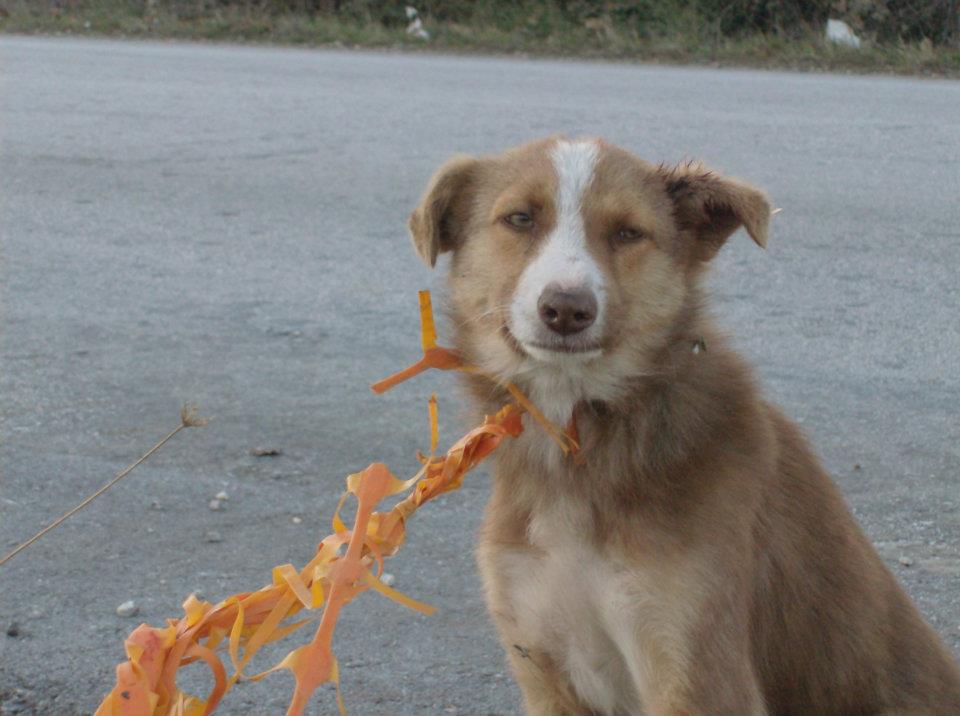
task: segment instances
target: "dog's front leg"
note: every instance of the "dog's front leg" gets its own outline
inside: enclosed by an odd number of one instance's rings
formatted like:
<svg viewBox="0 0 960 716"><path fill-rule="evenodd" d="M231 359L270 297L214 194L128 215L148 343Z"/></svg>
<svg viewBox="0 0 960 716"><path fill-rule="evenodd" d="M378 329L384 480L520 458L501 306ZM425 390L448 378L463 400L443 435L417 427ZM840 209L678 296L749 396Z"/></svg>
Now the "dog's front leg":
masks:
<svg viewBox="0 0 960 716"><path fill-rule="evenodd" d="M527 716L591 716L591 712L582 705L576 697L569 679L543 647L545 638L542 617L544 590L538 578L542 556L522 542L519 534L516 542L504 543L491 536L481 541L477 555L485 587L488 606L507 656L512 673L522 692ZM502 535L511 528L512 524L489 525L489 516L485 535Z"/></svg>
<svg viewBox="0 0 960 716"><path fill-rule="evenodd" d="M647 660L648 674L646 691L644 700L647 712L651 716L767 716L768 712L753 668L745 638L746 624L742 625L742 632L715 622L712 633L694 634L681 659L655 658ZM662 649L659 655L666 655Z"/></svg>
<svg viewBox="0 0 960 716"><path fill-rule="evenodd" d="M552 659L545 653L526 648L519 644L508 645L508 658L514 677L522 692L527 716L591 716L591 712L574 696L568 680L559 670Z"/></svg>
<svg viewBox="0 0 960 716"><path fill-rule="evenodd" d="M761 693L748 669L738 668L735 662L723 677L713 678L710 685L687 684L677 688L664 687L667 682L661 682L660 687L648 700L647 712L652 716L769 716Z"/></svg>
<svg viewBox="0 0 960 716"><path fill-rule="evenodd" d="M748 575L733 569L715 570L712 566L736 564L723 554L726 544L719 549L690 550L683 556L673 555L668 559L648 559L633 570L628 581L618 583L610 593L618 595L608 603L604 616L643 705L645 716L768 716L752 656L749 602L739 595L747 593Z"/></svg>

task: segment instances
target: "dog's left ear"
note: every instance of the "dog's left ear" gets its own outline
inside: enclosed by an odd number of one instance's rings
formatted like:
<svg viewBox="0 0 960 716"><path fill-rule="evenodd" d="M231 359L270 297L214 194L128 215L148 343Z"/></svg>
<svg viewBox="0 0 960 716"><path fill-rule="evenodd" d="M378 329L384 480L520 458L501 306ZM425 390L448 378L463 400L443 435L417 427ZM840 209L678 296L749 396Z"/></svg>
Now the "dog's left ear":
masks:
<svg viewBox="0 0 960 716"><path fill-rule="evenodd" d="M732 234L742 225L750 236L760 247L765 248L767 243L771 206L763 191L738 180L721 176L710 170L700 163L685 163L674 167L659 169L666 185L667 192L674 204L674 213L680 228L693 234L697 240L700 248L699 255L702 260L709 260Z"/></svg>
<svg viewBox="0 0 960 716"><path fill-rule="evenodd" d="M477 159L463 154L452 158L439 168L430 181L419 205L410 215L408 225L415 249L425 263L432 268L439 254L453 249L458 242L465 218L465 199L479 163Z"/></svg>

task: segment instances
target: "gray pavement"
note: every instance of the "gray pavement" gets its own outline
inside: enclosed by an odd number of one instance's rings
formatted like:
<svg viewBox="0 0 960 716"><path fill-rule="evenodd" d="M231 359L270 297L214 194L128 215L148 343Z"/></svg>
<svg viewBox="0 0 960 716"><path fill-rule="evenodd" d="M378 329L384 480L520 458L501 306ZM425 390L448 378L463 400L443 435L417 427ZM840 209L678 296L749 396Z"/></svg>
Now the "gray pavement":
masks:
<svg viewBox="0 0 960 716"><path fill-rule="evenodd" d="M449 376L425 376L378 399L365 386L417 357L416 288L441 286L409 250L404 221L433 168L450 153L495 151L549 133L601 135L656 161L696 157L763 186L781 208L765 254L740 235L725 248L711 279L718 317L754 362L767 389L807 429L870 536L939 632L960 654L960 155L960 83L947 81L226 46L0 37L0 281L2 285L0 551L5 551L106 480L177 423L181 402L194 402L215 422L183 435L116 489L0 571L0 624L17 636L0 636L0 714L88 714L110 686L125 634L141 619L159 626L193 589L212 599L267 583L273 565L304 562L328 527L344 475L379 459L406 475L426 440L425 396L439 390L445 440L458 437L460 399ZM462 488L418 513L405 548L389 567L399 589L440 607L436 617L422 617L369 594L350 607L336 637L345 695L353 715L517 714L518 702L481 602L471 551L488 483L478 472ZM291 689L288 675L233 691L218 714L280 714ZM129 598L142 604L138 618L119 618L114 608ZM314 698L312 714L337 713L330 692ZM279 447L279 457L252 457L255 446ZM222 489L231 497L218 512L207 504Z"/></svg>

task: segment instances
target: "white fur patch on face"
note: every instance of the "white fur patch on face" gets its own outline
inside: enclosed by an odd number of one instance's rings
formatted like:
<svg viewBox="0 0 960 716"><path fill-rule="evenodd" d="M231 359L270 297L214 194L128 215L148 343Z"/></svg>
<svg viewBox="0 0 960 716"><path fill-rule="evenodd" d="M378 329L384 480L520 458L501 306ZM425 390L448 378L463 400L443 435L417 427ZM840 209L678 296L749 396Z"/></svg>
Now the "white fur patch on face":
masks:
<svg viewBox="0 0 960 716"><path fill-rule="evenodd" d="M593 179L599 153L598 143L591 141L559 141L550 153L558 180L556 204L556 224L537 255L522 273L510 306L509 327L511 332L529 354L537 360L552 362L578 357L582 360L598 357L599 350L589 349L602 335L605 304L605 288L603 274L587 248L587 241L581 207L583 196ZM549 284L558 284L562 291L586 289L593 292L597 301L597 316L592 326L564 340L544 325L539 316L538 302L543 291ZM551 345L588 349L575 353L550 351Z"/></svg>

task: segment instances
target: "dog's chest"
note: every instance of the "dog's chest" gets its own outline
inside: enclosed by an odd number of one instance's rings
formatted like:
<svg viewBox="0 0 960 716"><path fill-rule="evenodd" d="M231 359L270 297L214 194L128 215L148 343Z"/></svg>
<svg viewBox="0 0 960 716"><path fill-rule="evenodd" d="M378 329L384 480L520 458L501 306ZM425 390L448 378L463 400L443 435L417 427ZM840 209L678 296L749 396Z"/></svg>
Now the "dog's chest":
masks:
<svg viewBox="0 0 960 716"><path fill-rule="evenodd" d="M567 675L578 697L599 714L606 716L641 713L637 680L644 678L635 643L629 636L634 630L635 608L629 596L636 588L627 570L588 545L587 533L580 531L583 516L572 510L552 509L531 519L528 537L537 551L517 551L507 555L508 580L507 597L518 628L518 648L546 654Z"/></svg>

